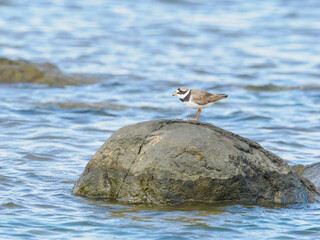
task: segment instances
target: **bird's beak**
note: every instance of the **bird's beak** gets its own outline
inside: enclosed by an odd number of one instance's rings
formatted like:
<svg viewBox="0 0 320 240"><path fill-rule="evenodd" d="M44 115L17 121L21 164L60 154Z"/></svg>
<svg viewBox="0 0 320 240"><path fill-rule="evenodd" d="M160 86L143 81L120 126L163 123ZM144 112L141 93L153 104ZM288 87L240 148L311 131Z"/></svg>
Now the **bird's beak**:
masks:
<svg viewBox="0 0 320 240"><path fill-rule="evenodd" d="M177 94L177 92L172 95L172 96L176 96Z"/></svg>

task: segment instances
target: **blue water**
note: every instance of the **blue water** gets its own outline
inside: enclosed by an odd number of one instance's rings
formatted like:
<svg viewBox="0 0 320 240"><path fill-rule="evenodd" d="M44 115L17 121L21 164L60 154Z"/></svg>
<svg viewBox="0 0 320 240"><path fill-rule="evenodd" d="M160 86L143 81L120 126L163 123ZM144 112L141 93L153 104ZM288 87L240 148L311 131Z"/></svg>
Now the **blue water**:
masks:
<svg viewBox="0 0 320 240"><path fill-rule="evenodd" d="M320 239L320 204L303 204L284 207L271 207L236 205L211 205L163 207L148 207L92 200L71 195L70 190L91 157L110 135L120 127L141 121L165 118L193 118L197 112L187 108L171 94L180 86L228 94L228 98L208 109L204 109L199 120L211 123L259 142L262 146L283 158L291 165L320 162L320 2L316 0L266 1L143 0L101 1L42 0L36 1L10 0L0 0L0 56L15 59L23 59L35 62L49 62L58 66L64 73L81 74L96 80L96 84L60 87L23 83L0 85L0 239L291 239Z"/></svg>

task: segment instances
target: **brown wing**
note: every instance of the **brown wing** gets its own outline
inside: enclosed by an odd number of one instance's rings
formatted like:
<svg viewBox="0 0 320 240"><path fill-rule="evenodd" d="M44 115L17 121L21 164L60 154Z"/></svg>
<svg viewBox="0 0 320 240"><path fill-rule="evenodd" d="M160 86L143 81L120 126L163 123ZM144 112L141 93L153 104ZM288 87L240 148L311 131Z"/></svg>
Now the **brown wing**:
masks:
<svg viewBox="0 0 320 240"><path fill-rule="evenodd" d="M212 94L205 91L194 89L191 90L192 99L198 103L200 105L205 105L209 103L214 102L227 97L227 95L223 94Z"/></svg>

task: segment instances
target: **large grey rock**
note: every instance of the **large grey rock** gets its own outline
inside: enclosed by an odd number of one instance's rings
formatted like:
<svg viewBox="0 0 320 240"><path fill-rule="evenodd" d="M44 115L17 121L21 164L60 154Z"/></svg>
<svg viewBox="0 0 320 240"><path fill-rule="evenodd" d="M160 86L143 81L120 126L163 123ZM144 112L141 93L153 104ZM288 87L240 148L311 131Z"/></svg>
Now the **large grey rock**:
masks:
<svg viewBox="0 0 320 240"><path fill-rule="evenodd" d="M103 145L88 163L84 171L72 189L74 194L92 197L115 199L126 202L159 204L176 203L187 201L203 201L207 202L222 201L229 201L247 203L292 203L314 201L315 187L307 180L299 177L284 160L264 149L257 143L209 124L196 121L174 120L155 120L136 124L124 127L115 132Z"/></svg>

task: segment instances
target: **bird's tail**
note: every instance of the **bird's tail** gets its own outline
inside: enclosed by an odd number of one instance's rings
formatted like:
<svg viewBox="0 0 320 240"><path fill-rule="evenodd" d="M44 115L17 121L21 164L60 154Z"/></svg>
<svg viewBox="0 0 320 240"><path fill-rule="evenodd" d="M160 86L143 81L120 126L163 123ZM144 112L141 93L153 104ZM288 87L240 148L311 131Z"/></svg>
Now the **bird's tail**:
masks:
<svg viewBox="0 0 320 240"><path fill-rule="evenodd" d="M218 94L220 98L220 99L227 98L229 96L226 94Z"/></svg>
<svg viewBox="0 0 320 240"><path fill-rule="evenodd" d="M226 98L229 96L225 94L213 94L212 96L212 100L215 101L217 101L221 99Z"/></svg>

